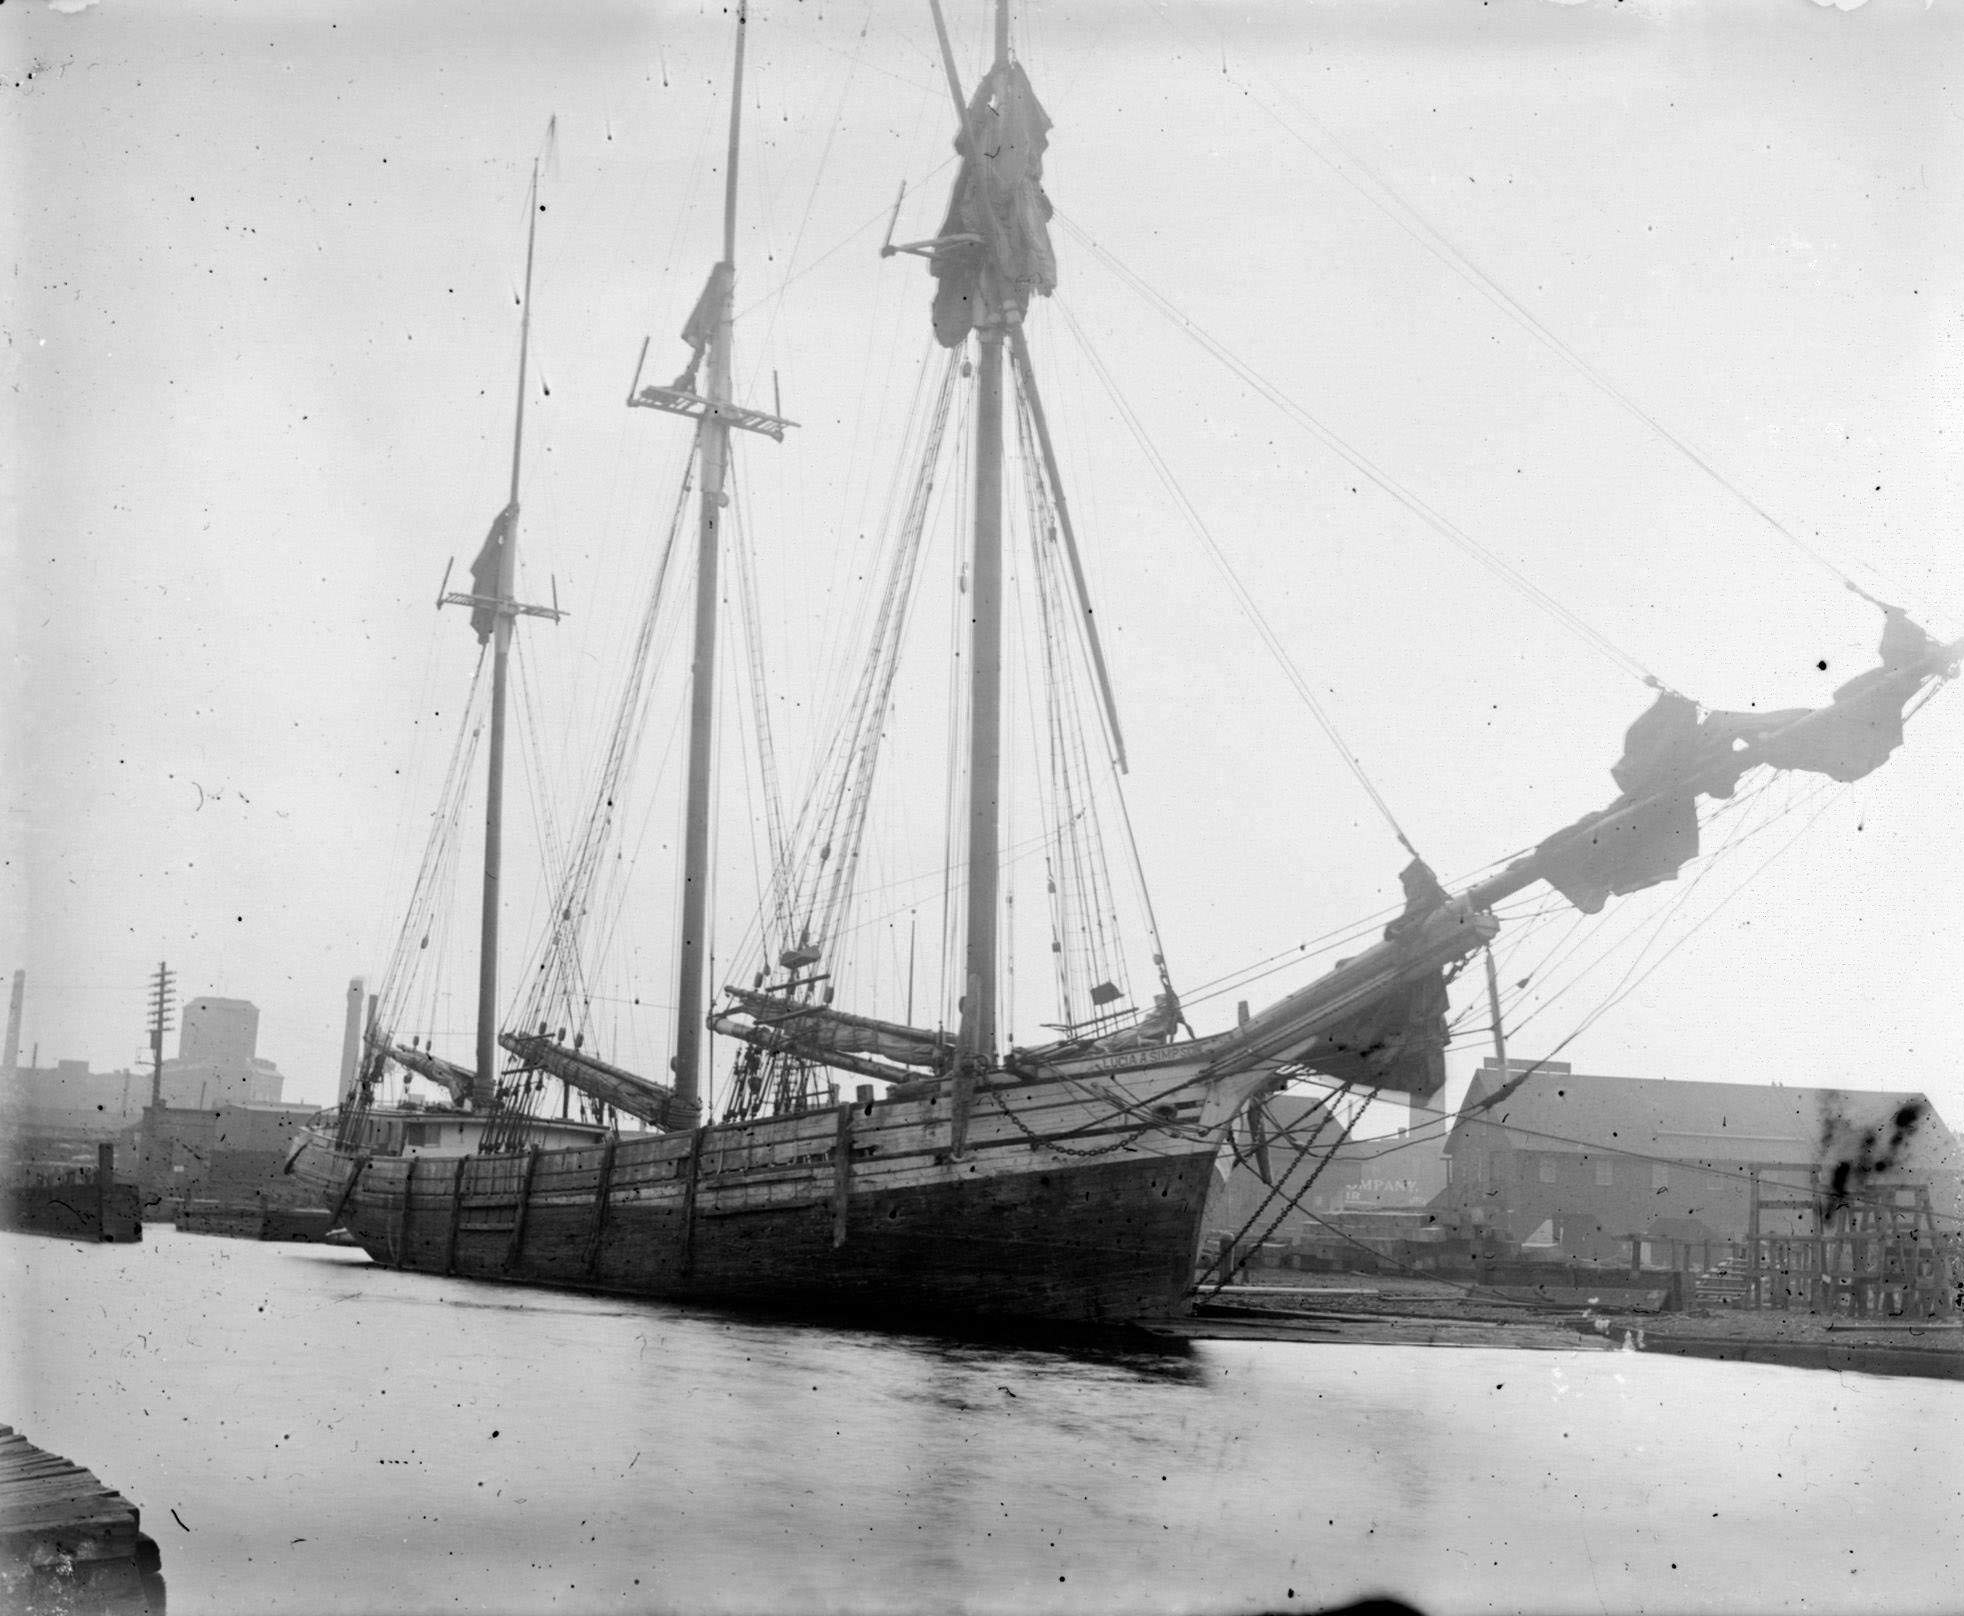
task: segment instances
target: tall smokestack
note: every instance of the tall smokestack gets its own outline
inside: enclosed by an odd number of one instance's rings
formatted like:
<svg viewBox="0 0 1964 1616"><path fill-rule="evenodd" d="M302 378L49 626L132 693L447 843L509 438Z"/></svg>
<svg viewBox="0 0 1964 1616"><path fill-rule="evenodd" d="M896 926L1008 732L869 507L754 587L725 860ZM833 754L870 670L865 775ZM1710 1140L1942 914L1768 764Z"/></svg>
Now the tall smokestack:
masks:
<svg viewBox="0 0 1964 1616"><path fill-rule="evenodd" d="M338 1098L341 1103L347 1103L353 1094L358 1073L361 1050L365 984L362 977L351 979L347 992Z"/></svg>
<svg viewBox="0 0 1964 1616"><path fill-rule="evenodd" d="M24 969L17 969L13 975L4 1049L4 1055L0 1057L0 1072L10 1079L18 1072L18 1056L23 1016L25 973Z"/></svg>

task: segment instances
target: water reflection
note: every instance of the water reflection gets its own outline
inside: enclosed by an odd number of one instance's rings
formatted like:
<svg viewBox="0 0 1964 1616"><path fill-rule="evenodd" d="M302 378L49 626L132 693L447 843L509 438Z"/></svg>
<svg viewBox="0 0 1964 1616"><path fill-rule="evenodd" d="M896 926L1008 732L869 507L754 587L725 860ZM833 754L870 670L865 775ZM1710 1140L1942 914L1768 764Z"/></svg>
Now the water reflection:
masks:
<svg viewBox="0 0 1964 1616"><path fill-rule="evenodd" d="M1158 1354L1076 1343L1053 1349L792 1325L690 1309L396 1274L348 1253L202 1239L159 1230L133 1249L0 1237L6 1315L13 1330L2 1416L139 1501L163 1546L173 1611L438 1610L1310 1610L1386 1590L1428 1611L1713 1608L1799 1601L1841 1609L1931 1609L1963 1480L1948 1459L1964 1432L1964 1387L1629 1356L1215 1342Z"/></svg>

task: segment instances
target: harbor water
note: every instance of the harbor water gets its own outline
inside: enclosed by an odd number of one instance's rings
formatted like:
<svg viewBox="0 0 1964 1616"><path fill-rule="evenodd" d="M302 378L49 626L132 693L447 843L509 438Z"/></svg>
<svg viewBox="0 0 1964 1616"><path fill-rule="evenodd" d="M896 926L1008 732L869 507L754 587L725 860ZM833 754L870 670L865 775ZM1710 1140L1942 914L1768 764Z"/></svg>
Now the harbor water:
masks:
<svg viewBox="0 0 1964 1616"><path fill-rule="evenodd" d="M1016 1348L762 1322L699 1309L397 1274L344 1249L208 1239L153 1226L135 1247L0 1234L0 1303L7 1323L0 1418L128 1495L161 1547L172 1612L1310 1610L1384 1592L1427 1611L1955 1610L1964 1574L1955 1526L1964 1502L1964 1384L1683 1360L1653 1354L1204 1343L1166 1354Z"/></svg>

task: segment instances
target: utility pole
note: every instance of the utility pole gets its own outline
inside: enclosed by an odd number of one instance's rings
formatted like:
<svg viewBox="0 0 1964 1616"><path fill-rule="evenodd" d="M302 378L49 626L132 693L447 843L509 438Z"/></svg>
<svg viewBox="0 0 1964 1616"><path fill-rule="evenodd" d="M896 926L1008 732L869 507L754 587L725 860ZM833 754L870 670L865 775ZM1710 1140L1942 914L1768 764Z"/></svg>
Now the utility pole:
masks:
<svg viewBox="0 0 1964 1616"><path fill-rule="evenodd" d="M149 1031L152 1062L152 1096L145 1117L142 1178L146 1189L155 1189L160 1172L157 1161L163 1100L161 1089L164 1035L173 1025L174 991L174 973L161 961L150 983L149 1000ZM168 1172L163 1172L164 1184L161 1188L168 1188Z"/></svg>

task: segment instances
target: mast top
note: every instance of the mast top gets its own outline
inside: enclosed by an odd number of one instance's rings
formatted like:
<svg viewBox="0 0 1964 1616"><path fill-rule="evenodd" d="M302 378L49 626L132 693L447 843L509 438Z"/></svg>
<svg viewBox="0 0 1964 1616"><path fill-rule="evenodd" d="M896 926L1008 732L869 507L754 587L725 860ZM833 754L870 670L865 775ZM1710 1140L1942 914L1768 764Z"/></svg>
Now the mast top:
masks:
<svg viewBox="0 0 1964 1616"><path fill-rule="evenodd" d="M736 21L737 25L730 128L726 174L722 262L733 266L735 261L735 229L737 194L740 120L747 28L747 0L739 0Z"/></svg>
<svg viewBox="0 0 1964 1616"><path fill-rule="evenodd" d="M960 347L970 332L1018 325L1032 295L1049 295L1056 287L1056 263L1047 228L1053 210L1042 188L1042 162L1051 125L1022 68L1008 56L1007 6L998 0L995 60L970 98L964 96L940 0L930 0L946 78L957 120L956 146L963 159L941 227L934 240L895 250L921 251L937 284L933 304L935 335L943 347Z"/></svg>
<svg viewBox="0 0 1964 1616"><path fill-rule="evenodd" d="M759 433L781 442L786 428L799 424L776 413L735 405L726 386L719 395L713 385L708 396L697 389L700 366L730 321L734 282L741 113L747 33L747 0L739 0L725 184L722 253L682 330L682 337L693 353L689 364L673 384L642 386L641 379L649 344L644 340L627 399L628 406L654 408L705 424Z"/></svg>

